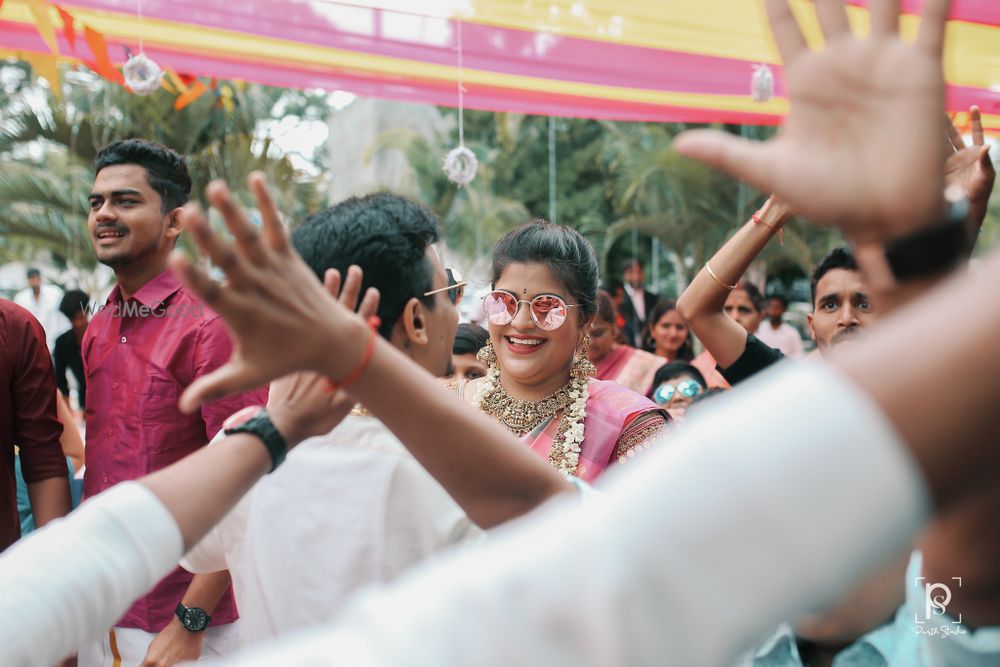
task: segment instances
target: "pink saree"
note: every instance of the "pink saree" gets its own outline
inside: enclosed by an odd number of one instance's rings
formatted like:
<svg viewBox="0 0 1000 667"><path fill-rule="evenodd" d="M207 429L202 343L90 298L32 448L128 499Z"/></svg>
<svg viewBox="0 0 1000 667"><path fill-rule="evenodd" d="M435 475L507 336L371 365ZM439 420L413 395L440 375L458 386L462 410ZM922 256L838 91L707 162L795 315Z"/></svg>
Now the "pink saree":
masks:
<svg viewBox="0 0 1000 667"><path fill-rule="evenodd" d="M609 380L640 394L647 395L652 387L653 378L656 372L668 359L625 345L616 345L606 356L596 363L597 372L595 377L599 380Z"/></svg>
<svg viewBox="0 0 1000 667"><path fill-rule="evenodd" d="M659 406L644 396L610 381L591 380L584 424L584 440L581 447L579 463L574 475L584 481L591 482L601 475L609 465L616 463L627 463L638 453L647 448L665 430L669 417ZM559 415L549 419L534 430L524 435L521 439L547 461L549 453L561 419Z"/></svg>

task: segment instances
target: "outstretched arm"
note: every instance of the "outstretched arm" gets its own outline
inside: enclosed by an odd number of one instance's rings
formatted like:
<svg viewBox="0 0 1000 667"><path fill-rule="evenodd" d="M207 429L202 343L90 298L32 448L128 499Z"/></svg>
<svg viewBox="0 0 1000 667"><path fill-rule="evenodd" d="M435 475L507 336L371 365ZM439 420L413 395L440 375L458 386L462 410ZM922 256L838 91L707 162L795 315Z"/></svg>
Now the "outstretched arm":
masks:
<svg viewBox="0 0 1000 667"><path fill-rule="evenodd" d="M328 297L289 243L262 176L256 173L249 180L264 222L259 235L221 182L209 186L209 198L220 212L237 243L233 247L214 234L200 212L191 206L184 213L200 247L228 274L229 286L218 285L182 257L175 264L186 283L228 322L239 347L229 364L194 383L182 396L182 406L191 410L204 400L250 387L291 370L313 368L336 380L361 374L347 390L392 430L477 525L489 528L524 514L556 494L573 488L558 473L523 447L500 426L466 404L385 341L373 334L365 323ZM273 351L287 345L288 340L297 341L294 354L276 355ZM271 314L281 326L260 325ZM259 292L273 297L267 302L252 297ZM280 310L282 305L297 316L291 317ZM328 354L328 350L344 350L343 354Z"/></svg>
<svg viewBox="0 0 1000 667"><path fill-rule="evenodd" d="M765 203L757 215L759 221L751 219L722 247L702 269L677 301L678 310L701 342L723 369L731 366L743 353L746 347L747 331L723 311L727 296L765 246L792 216L792 210L773 194Z"/></svg>

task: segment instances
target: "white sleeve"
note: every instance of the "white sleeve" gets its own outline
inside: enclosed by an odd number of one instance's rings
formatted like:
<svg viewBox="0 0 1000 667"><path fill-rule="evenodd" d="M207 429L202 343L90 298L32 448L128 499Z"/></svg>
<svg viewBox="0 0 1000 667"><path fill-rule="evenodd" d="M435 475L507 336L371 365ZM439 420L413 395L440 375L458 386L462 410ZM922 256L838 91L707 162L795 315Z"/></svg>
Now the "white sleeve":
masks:
<svg viewBox="0 0 1000 667"><path fill-rule="evenodd" d="M16 543L0 556L0 643L4 665L54 664L86 643L104 634L132 603L175 567L182 551L182 535L172 516L154 495L141 484L130 482L120 484L88 501L67 517L53 522Z"/></svg>
<svg viewBox="0 0 1000 667"><path fill-rule="evenodd" d="M559 665L726 665L784 619L830 600L871 567L905 546L925 520L929 500L917 467L871 399L826 367L786 362L714 403L674 435L673 446L653 449L642 464L621 469L608 487L605 506L583 514L573 497L495 531L483 549L444 557L410 572L395 585L368 591L346 607L336 624L239 658L241 665ZM778 409L782 415L780 430L766 415Z"/></svg>

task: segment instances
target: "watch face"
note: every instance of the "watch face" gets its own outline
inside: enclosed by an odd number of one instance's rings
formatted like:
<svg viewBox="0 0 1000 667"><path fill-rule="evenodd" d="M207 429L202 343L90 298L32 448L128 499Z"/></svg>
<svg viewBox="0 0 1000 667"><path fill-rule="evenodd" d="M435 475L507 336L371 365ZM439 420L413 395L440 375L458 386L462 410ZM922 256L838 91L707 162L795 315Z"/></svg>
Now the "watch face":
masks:
<svg viewBox="0 0 1000 667"><path fill-rule="evenodd" d="M193 631L198 631L202 630L206 627L208 620L207 614L200 608L192 607L185 610L182 622L186 629Z"/></svg>

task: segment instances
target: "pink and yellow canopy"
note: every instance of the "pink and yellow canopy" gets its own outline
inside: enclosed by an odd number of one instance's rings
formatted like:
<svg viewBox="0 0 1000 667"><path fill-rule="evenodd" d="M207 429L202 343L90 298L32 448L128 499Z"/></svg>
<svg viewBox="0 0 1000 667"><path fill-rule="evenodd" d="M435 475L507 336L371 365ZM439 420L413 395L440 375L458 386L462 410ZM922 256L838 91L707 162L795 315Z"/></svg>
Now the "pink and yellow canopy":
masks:
<svg viewBox="0 0 1000 667"><path fill-rule="evenodd" d="M138 0L0 0L0 49L33 59L57 57L86 61L107 76L139 47L140 32L146 54L177 73L242 80L287 87L342 89L360 94L445 105L457 105L456 82L464 81L466 106L474 108L608 119L773 124L788 110L782 87L780 62L767 28L761 0L375 0L247 0L240 2L193 0L142 0L143 22L138 21ZM959 113L978 103L988 129L1000 133L1000 3L995 0L954 0L945 56L949 110ZM762 104L751 100L750 78L756 63L770 63L777 77L776 98ZM822 41L810 1L791 0L809 39L816 45ZM902 34L915 35L921 0L903 0ZM867 30L867 12L860 0L853 0L849 12L857 31ZM458 41L462 43L462 68L458 64Z"/></svg>

